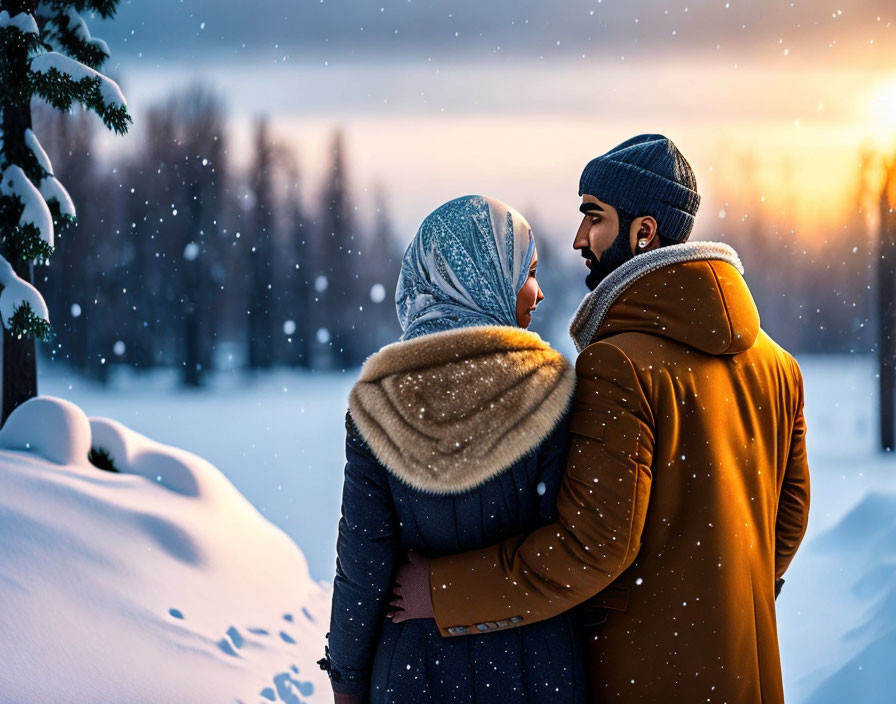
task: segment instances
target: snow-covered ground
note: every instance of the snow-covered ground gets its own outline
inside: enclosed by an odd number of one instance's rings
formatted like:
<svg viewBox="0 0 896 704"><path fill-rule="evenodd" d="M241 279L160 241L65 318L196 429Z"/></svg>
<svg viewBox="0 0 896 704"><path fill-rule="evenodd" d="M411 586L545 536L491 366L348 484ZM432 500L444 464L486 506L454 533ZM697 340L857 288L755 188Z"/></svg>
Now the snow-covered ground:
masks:
<svg viewBox="0 0 896 704"><path fill-rule="evenodd" d="M20 471L11 485L24 493L37 480L50 491L47 505L27 509L48 534L35 533L34 543L59 544L72 553L68 560L97 559L98 575L89 585L64 579L65 567L44 576L45 601L21 606L51 641L61 664L78 662L93 633L110 633L110 648L90 652L91 682L106 682L109 673L127 672L136 651L150 664L139 672L163 671L174 646L190 675L186 681L204 684L221 671L234 678L218 677L231 698L197 701L265 701L260 692L279 697L273 677L286 675L294 701L326 701L327 691L313 665L321 650L327 583L332 578L343 458L343 419L347 394L355 375L276 372L253 380L224 375L203 392L181 391L166 374L144 379L122 376L107 390L45 364L39 392L72 400L92 416L112 417L148 437L198 454L220 469L242 494L301 547L317 585L305 576L300 553L249 509L222 478L211 481L240 519L212 520L217 509L137 477L108 476L90 467L64 471L36 460L30 472ZM809 531L778 602L782 657L790 702L890 702L896 687L896 669L889 664L896 651L896 458L875 453L875 382L872 359L863 357L809 357L800 359L805 375L813 499ZM46 549L37 544L4 549L0 561L0 592L15 594L16 571ZM118 615L144 626L140 649L112 646ZM274 560L227 543L248 525L280 556ZM81 521L89 522L91 536L109 535L110 552L138 571L124 575L118 562L100 563L101 551L84 542ZM105 531L113 522L94 506L110 512L112 491L123 491L128 500L116 509L130 516L126 536ZM214 600L212 585L234 592L237 604L255 588L261 597L229 612ZM60 497L76 485L90 510L74 515ZM3 520L11 520L10 506L25 514L5 486L0 491ZM191 572L196 589L183 596L166 589ZM105 614L88 599L93 592L104 599L111 589L112 609ZM126 558L126 548L153 554L143 567ZM58 670L45 679L64 678L67 687L86 676ZM171 506L191 501L197 514L189 521ZM235 656L225 651L236 644L230 626L244 643ZM241 592L241 575L255 575L254 585ZM0 671L0 690L9 669L5 660ZM239 696L250 678L257 688ZM219 476L204 462L203 476ZM186 618L173 618L168 609L179 609ZM282 629L296 644L277 638ZM262 628L268 635L254 635L248 628ZM0 609L0 631L8 610Z"/></svg>
<svg viewBox="0 0 896 704"><path fill-rule="evenodd" d="M47 364L42 367L38 392L68 399L80 406L87 415L113 418L152 439L196 453L220 469L249 501L291 537L304 551L313 578L330 582L335 572L336 523L339 515L344 457L344 423L348 394L357 373L308 373L277 371L252 379L235 374L221 374L204 390L196 391L177 389L177 375L163 371L144 378L112 373L112 384L108 389Z"/></svg>
<svg viewBox="0 0 896 704"><path fill-rule="evenodd" d="M281 531L264 519L215 467L189 452L157 443L112 420L88 417L72 402L43 395L20 406L0 431L0 624L0 701L26 704L124 702L136 704L279 701L291 704L330 686L314 663L326 628L328 591L312 580L300 549ZM102 471L86 460L91 445L105 449L119 472Z"/></svg>

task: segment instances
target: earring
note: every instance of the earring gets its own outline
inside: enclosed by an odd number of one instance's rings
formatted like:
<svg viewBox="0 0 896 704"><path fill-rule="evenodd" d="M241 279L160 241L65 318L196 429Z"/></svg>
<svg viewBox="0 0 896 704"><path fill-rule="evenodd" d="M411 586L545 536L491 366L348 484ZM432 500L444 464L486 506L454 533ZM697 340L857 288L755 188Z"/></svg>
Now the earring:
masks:
<svg viewBox="0 0 896 704"><path fill-rule="evenodd" d="M648 244L648 240L643 238L638 240L638 246L641 250L642 249L646 248Z"/></svg>

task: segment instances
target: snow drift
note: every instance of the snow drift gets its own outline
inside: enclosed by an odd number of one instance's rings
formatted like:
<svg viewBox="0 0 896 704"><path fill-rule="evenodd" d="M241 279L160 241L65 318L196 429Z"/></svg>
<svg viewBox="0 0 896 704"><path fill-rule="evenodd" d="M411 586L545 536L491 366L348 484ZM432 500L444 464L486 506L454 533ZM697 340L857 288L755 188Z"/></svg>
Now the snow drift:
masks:
<svg viewBox="0 0 896 704"><path fill-rule="evenodd" d="M131 703L311 702L328 696L327 678L313 663L320 656L328 617L329 592L311 580L302 551L281 531L268 522L213 465L188 452L155 442L110 419L89 418L73 403L50 397L37 397L17 408L0 432L0 688L4 701L85 703L119 701ZM90 447L104 449L117 471L103 471L87 461Z"/></svg>
<svg viewBox="0 0 896 704"><path fill-rule="evenodd" d="M833 673L820 682L808 699L808 704L839 704L843 702L891 702L896 688L896 670L893 666L893 656L896 651L896 493L871 492L867 495L833 527L818 537L813 549L831 555L844 573L852 577L852 594L865 608L864 614L846 634L846 639L858 652L846 661Z"/></svg>

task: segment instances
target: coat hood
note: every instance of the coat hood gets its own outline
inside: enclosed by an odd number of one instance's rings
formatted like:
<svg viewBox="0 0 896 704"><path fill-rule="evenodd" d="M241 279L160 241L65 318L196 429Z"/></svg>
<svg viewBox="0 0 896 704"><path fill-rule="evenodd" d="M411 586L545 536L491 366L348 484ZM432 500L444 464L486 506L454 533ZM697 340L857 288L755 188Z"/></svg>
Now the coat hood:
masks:
<svg viewBox="0 0 896 704"><path fill-rule="evenodd" d="M356 427L379 461L395 476L417 489L435 493L461 493L484 482L507 468L541 443L565 415L575 388L575 372L569 362L536 334L522 329L502 326L479 326L435 333L388 345L367 360L349 397L349 411Z"/></svg>
<svg viewBox="0 0 896 704"><path fill-rule="evenodd" d="M724 243L696 242L664 247L635 257L615 271L584 298L571 325L570 332L579 351L598 339L623 332L645 332L666 337L713 355L735 355L752 347L759 333L759 312L742 275L743 267L735 251Z"/></svg>

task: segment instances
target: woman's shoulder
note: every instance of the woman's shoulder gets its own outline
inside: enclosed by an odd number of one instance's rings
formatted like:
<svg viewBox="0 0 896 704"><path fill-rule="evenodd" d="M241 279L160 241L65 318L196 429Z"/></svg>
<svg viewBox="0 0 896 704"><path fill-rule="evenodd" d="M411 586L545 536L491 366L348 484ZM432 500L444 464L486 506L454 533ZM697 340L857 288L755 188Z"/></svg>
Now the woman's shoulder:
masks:
<svg viewBox="0 0 896 704"><path fill-rule="evenodd" d="M368 444L365 440L363 435L353 420L350 410L346 410L345 418L346 445L362 455L374 460L376 459L375 455Z"/></svg>

